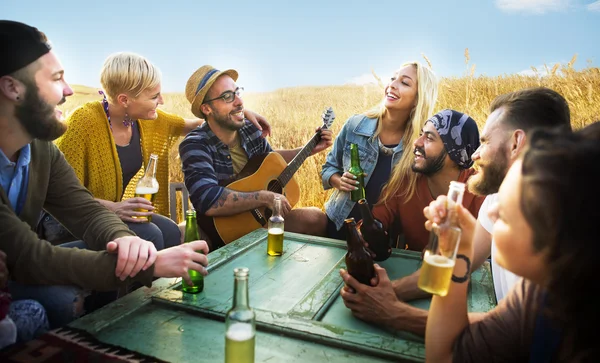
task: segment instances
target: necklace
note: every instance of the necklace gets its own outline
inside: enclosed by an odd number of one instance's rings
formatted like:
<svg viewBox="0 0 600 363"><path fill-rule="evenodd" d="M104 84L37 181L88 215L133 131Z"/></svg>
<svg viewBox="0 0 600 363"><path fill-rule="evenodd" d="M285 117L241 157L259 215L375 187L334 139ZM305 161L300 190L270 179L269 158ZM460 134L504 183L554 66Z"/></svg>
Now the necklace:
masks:
<svg viewBox="0 0 600 363"><path fill-rule="evenodd" d="M388 155L393 155L394 151L394 148L391 148L384 145L381 141L379 137L378 138L378 143L380 151L384 154L390 156Z"/></svg>

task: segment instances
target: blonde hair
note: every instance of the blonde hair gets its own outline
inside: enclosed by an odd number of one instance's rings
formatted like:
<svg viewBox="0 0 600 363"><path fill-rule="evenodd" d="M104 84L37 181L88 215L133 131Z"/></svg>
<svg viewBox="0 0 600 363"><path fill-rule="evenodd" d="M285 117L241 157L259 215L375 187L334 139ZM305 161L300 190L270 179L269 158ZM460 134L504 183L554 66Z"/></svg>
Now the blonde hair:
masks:
<svg viewBox="0 0 600 363"><path fill-rule="evenodd" d="M147 89L155 87L159 85L161 81L161 74L158 68L143 56L133 53L125 52L121 52L110 55L104 62L101 72L101 84L110 102L116 102L116 97L120 94L125 93L135 98L139 97L141 93Z"/></svg>
<svg viewBox="0 0 600 363"><path fill-rule="evenodd" d="M406 128L402 138L403 148L403 153L399 162L393 168L388 181L383 187L381 196L378 204L384 204L392 199L401 186L405 187L401 194L408 200L412 197L416 189L417 174L413 172L411 168L413 160L413 154L409 151L413 143L419 136L419 134L426 121L433 113L437 101L438 91L438 80L436 76L430 68L415 61L403 63L402 67L412 65L417 70L417 104L410 114L410 118L406 124ZM376 131L373 137L377 137L382 129L381 120L387 111L383 101L381 104L366 113L366 117L378 119L378 123Z"/></svg>

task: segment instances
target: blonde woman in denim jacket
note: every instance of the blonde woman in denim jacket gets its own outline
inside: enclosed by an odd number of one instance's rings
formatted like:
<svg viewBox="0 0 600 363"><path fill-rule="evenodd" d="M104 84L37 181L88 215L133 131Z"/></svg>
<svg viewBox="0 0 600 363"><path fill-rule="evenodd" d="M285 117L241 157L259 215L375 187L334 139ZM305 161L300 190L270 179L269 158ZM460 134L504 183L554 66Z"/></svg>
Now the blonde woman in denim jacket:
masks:
<svg viewBox="0 0 600 363"><path fill-rule="evenodd" d="M325 190L335 188L325 206L325 211L328 219L327 236L331 238L345 239L345 231L342 227L346 218L353 217L357 220L361 219L358 209L350 198L350 191L356 188L356 181L351 174L347 172L350 166L350 143L358 144L361 166L367 175L364 177L366 198L370 205L385 202L391 195L380 195L384 184L389 180L390 184L400 183L401 179L408 178L407 191L411 195L414 191L416 176L411 170L413 158L412 152L404 153L405 145L411 146L428 117L433 114L438 92L438 81L431 69L417 62L409 62L404 64L395 72L386 85L382 102L373 109L363 114L354 115L347 120L336 138L332 149L328 155L321 171L322 181ZM391 173L394 167L398 171Z"/></svg>

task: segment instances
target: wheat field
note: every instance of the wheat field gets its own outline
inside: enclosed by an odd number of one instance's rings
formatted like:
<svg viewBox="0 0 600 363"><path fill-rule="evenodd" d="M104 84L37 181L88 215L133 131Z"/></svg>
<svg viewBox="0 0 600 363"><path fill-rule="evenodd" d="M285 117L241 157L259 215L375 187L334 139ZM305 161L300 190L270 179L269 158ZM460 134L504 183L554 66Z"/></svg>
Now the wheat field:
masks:
<svg viewBox="0 0 600 363"><path fill-rule="evenodd" d="M466 71L462 77L444 78L440 79L440 89L436 110L450 108L468 114L479 123L480 131L487 117L489 104L497 95L527 87L544 86L554 89L566 98L570 106L573 128L577 129L600 119L600 69L590 65L578 71L574 67L576 56L566 65L559 65L540 71L532 67L535 76L509 74L495 77L481 76L474 77L475 65L469 65L468 50L465 54ZM272 127L272 135L267 139L274 149L287 149L303 146L312 136L316 128L321 125L320 116L324 109L331 106L336 114L336 119L331 128L336 136L347 118L354 114L363 112L379 103L383 96L383 88L381 80L378 85L359 86L355 85L287 88L265 93L244 93L245 108L252 110L266 117ZM295 176L302 189L302 197L296 207L311 206L322 208L331 191L324 191L321 184L320 173L327 151L307 159ZM75 94L66 101L61 107L67 114L78 106L88 101L101 99L96 89L83 86L74 86ZM165 111L175 113L184 117L193 117L189 109L189 104L183 93L164 94L165 103L162 107ZM171 151L170 157L175 160L170 171L170 181L183 181L183 176L180 167L177 144Z"/></svg>

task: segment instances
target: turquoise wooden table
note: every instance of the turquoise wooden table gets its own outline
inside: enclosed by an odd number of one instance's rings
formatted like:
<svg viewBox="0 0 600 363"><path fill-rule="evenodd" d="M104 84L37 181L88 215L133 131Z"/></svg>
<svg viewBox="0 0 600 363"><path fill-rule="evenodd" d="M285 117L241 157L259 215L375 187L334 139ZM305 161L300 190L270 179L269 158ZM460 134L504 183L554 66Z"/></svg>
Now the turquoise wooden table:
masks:
<svg viewBox="0 0 600 363"><path fill-rule="evenodd" d="M84 329L102 341L172 362L224 362L224 317L232 302L233 286L233 268L245 266L250 268L249 294L251 306L255 309L257 323L256 362L373 362L424 361L424 346L422 338L405 332L389 332L356 319L344 305L338 293L343 284L338 269L345 267L344 260L346 245L342 241L285 232L283 256L273 257L266 254L266 229L253 232L222 248L209 254L209 274L205 279L205 287L202 293L194 295L182 293L180 279L160 279L155 281L152 288L142 288L72 323L72 327ZM469 311L489 311L496 303L488 263L473 274L469 292ZM418 269L420 254L396 249L390 258L381 264L393 279L409 274ZM429 299L410 302L416 306L428 309Z"/></svg>

